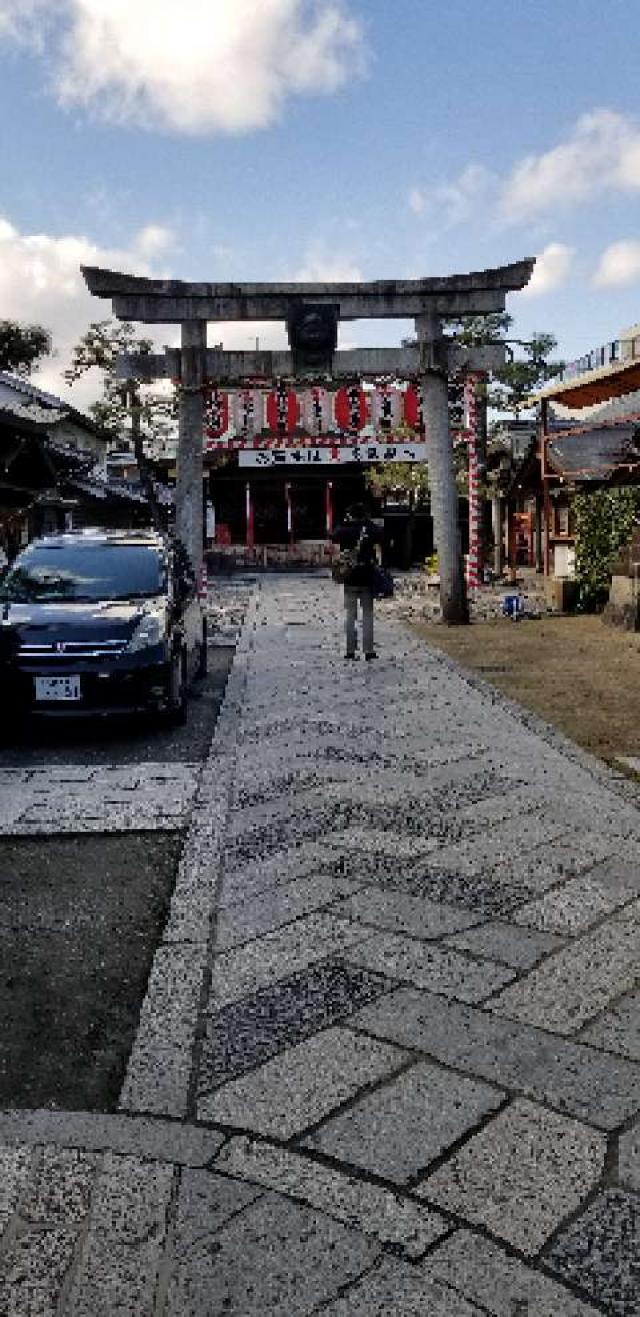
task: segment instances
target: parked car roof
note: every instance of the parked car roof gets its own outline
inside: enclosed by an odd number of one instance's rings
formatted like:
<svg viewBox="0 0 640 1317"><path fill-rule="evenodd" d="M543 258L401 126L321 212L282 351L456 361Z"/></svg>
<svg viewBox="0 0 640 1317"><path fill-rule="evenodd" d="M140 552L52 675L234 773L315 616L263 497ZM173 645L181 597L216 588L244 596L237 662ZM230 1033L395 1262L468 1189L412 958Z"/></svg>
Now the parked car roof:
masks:
<svg viewBox="0 0 640 1317"><path fill-rule="evenodd" d="M140 530L130 529L126 530L97 528L87 528L82 530L70 531L44 536L31 542L32 545L48 545L60 547L66 544L75 545L82 543L112 543L138 545L164 546L167 542L166 538L159 532L147 529Z"/></svg>

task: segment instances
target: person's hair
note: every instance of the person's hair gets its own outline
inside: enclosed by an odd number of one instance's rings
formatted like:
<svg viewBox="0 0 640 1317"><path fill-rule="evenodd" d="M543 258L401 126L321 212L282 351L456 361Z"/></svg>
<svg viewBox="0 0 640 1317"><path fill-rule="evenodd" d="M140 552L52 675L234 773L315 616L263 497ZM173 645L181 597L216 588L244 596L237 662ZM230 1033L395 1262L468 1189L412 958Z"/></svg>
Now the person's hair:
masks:
<svg viewBox="0 0 640 1317"><path fill-rule="evenodd" d="M368 513L364 504L360 503L354 503L348 507L346 515L349 520L356 521L362 521L367 519Z"/></svg>

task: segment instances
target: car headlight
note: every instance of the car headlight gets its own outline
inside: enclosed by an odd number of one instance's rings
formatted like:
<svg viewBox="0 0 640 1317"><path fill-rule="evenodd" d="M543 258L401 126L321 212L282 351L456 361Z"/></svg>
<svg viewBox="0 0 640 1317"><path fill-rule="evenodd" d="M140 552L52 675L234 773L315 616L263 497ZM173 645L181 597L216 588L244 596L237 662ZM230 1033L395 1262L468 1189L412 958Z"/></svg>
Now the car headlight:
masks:
<svg viewBox="0 0 640 1317"><path fill-rule="evenodd" d="M146 613L139 622L134 631L128 646L128 652L133 653L158 646L166 639L165 613L161 610Z"/></svg>

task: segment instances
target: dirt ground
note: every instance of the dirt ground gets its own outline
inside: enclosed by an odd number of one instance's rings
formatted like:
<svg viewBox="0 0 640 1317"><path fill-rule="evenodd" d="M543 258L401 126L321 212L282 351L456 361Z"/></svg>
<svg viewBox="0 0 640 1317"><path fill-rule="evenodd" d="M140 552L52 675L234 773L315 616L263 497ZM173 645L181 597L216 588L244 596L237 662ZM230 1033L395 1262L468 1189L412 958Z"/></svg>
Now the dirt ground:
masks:
<svg viewBox="0 0 640 1317"><path fill-rule="evenodd" d="M513 621L502 618L461 627L447 627L441 624L415 624L415 630L429 643L477 673L508 696L558 728L584 748L611 764L619 755L640 755L640 635L607 628L599 616L561 616Z"/></svg>
<svg viewBox="0 0 640 1317"><path fill-rule="evenodd" d="M50 1107L113 1111L116 1107L153 957L165 921L181 847L180 834L131 834L116 836L0 840L0 1107Z"/></svg>

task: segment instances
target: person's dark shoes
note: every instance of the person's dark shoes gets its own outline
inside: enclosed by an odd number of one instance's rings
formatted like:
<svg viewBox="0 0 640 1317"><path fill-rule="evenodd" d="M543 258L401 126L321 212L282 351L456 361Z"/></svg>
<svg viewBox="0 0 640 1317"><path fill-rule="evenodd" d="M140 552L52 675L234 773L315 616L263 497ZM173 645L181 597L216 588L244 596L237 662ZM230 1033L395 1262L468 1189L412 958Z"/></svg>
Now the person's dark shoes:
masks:
<svg viewBox="0 0 640 1317"><path fill-rule="evenodd" d="M379 658L376 652L372 652L365 654L365 658L368 662L369 661Z"/></svg>
<svg viewBox="0 0 640 1317"><path fill-rule="evenodd" d="M357 656L358 657L356 653L346 653L344 657L346 661L347 660L357 660Z"/></svg>

